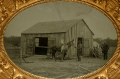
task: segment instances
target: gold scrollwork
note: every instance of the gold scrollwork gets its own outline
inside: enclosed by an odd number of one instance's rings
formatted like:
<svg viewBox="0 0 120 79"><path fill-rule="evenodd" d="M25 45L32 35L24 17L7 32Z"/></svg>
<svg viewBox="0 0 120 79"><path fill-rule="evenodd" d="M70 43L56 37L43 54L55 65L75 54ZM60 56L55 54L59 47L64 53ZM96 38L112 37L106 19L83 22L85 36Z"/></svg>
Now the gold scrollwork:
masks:
<svg viewBox="0 0 120 79"><path fill-rule="evenodd" d="M4 0L0 0L0 6L3 4Z"/></svg>
<svg viewBox="0 0 120 79"><path fill-rule="evenodd" d="M13 67L9 66L7 66L7 61L2 57L0 57L0 78L3 79L12 79L14 74L14 70Z"/></svg>
<svg viewBox="0 0 120 79"><path fill-rule="evenodd" d="M120 74L119 76L120 72L119 69L120 71L120 67L117 67L117 68L110 66L112 67L109 67L107 71L108 79L120 79Z"/></svg>
<svg viewBox="0 0 120 79"><path fill-rule="evenodd" d="M112 11L116 10L119 6L119 3L118 2L120 1L116 0L93 0L93 2L97 4L102 6L103 3L105 3L104 8L105 6L105 10L109 12Z"/></svg>
<svg viewBox="0 0 120 79"><path fill-rule="evenodd" d="M2 57L0 55L0 79L25 79L25 77L21 75L17 75L15 78L15 70L12 66L8 65L7 61Z"/></svg>
<svg viewBox="0 0 120 79"><path fill-rule="evenodd" d="M12 12L16 11L17 5L17 1L19 5L20 3L20 5L23 4L27 3L27 2L31 0L0 0L0 16L1 14L0 19L0 23L2 23L8 16L8 12L6 11Z"/></svg>
<svg viewBox="0 0 120 79"><path fill-rule="evenodd" d="M93 4L101 8L107 13L111 14L113 18L114 18L118 21L117 24L120 25L120 0L75 0L74 1L78 2L76 1L82 1L80 2L84 1L85 3L85 1L89 3ZM7 15L9 15L9 13L14 14L17 8L17 6L21 8L24 6L27 6L27 2L31 1L31 4L38 1L40 2L40 0L0 0L0 24L4 21L5 21L6 18L11 17ZM0 56L0 79L28 79L23 74L22 76L20 72L15 75L16 72L14 71L18 69L16 69L11 65L7 64L9 63L5 58ZM120 75L119 77L120 71L120 57L118 58L117 59L114 65L117 67L115 67L111 65L109 66L111 67L106 68L106 71L108 78L104 76L98 76L93 78L96 79L120 79ZM3 34L3 28L4 30L3 26L2 28L0 27L0 36L4 35ZM82 78L84 79L84 77L79 77L80 79ZM118 29L116 30L118 30L120 26L116 28ZM47 2L48 2L48 0L44 1ZM59 0L54 0L57 1ZM65 1L66 1L66 0L62 0ZM1 36L0 39L1 41ZM73 0L71 0L72 2ZM22 7L20 7L21 5ZM70 0L67 0L68 1Z"/></svg>
<svg viewBox="0 0 120 79"><path fill-rule="evenodd" d="M119 22L120 20L120 0L93 0L93 2L97 4L102 6L103 3L105 3L104 7L107 12L110 12L115 11L114 15L113 13L114 18L116 18Z"/></svg>
<svg viewBox="0 0 120 79"><path fill-rule="evenodd" d="M19 4L24 4L28 2L29 1L31 0L17 0Z"/></svg>
<svg viewBox="0 0 120 79"><path fill-rule="evenodd" d="M14 12L16 9L16 0L5 0L3 1L1 6L4 6L5 9L10 12Z"/></svg>
<svg viewBox="0 0 120 79"><path fill-rule="evenodd" d="M27 79L21 75L18 75L18 76L13 79Z"/></svg>
<svg viewBox="0 0 120 79"><path fill-rule="evenodd" d="M102 76L98 76L98 77L93 78L95 79L106 79L106 77Z"/></svg>
<svg viewBox="0 0 120 79"><path fill-rule="evenodd" d="M5 7L0 7L0 15L1 13L0 18L0 23L1 23L8 17L8 13L6 13L6 11Z"/></svg>
<svg viewBox="0 0 120 79"><path fill-rule="evenodd" d="M118 57L115 63L115 66L117 67L111 66L108 68L106 74L107 72L108 78L109 79L120 79L120 74L119 76L120 72L120 57Z"/></svg>
<svg viewBox="0 0 120 79"><path fill-rule="evenodd" d="M92 1L98 4L100 4L104 2L106 0L94 0Z"/></svg>

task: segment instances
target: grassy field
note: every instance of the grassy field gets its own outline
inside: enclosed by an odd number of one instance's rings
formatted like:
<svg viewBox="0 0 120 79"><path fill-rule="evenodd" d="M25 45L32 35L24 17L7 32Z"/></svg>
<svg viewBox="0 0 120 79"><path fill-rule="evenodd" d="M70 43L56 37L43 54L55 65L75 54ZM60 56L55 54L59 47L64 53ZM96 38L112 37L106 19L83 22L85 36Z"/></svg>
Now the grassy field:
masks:
<svg viewBox="0 0 120 79"><path fill-rule="evenodd" d="M108 52L108 60L103 60L103 56L100 58L88 58L82 57L82 61L80 62L77 61L77 58L75 58L67 60L60 62L58 59L55 63L55 60L51 59L47 59L46 56L32 56L25 59L28 62L34 62L32 63L25 63L22 59L23 64L22 62L22 65L19 64L20 62L19 54L20 56L19 50L6 50L12 61L21 68L33 74L40 76L52 78L69 78L85 75L94 71L98 69L104 65L112 56L115 50L115 48L111 47Z"/></svg>

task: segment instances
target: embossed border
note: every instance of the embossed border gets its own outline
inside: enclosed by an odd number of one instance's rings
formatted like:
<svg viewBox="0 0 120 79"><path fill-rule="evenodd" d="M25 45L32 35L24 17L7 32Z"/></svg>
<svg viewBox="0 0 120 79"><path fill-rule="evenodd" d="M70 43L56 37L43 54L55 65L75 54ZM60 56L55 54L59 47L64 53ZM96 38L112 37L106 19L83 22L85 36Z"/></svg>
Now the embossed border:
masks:
<svg viewBox="0 0 120 79"><path fill-rule="evenodd" d="M10 21L18 14L22 11L28 8L38 4L47 2L56 1L67 1L81 3L92 7L95 8L100 11L104 14L110 19L114 26L116 30L118 39L118 42L116 50L113 56L103 67L92 73L88 74L87 75L73 78L74 79L120 79L120 50L119 52L120 48L120 0L0 0L0 79L49 79L44 77L34 75L23 70L18 67L11 61L6 52L4 47L4 43L3 38L5 30Z"/></svg>

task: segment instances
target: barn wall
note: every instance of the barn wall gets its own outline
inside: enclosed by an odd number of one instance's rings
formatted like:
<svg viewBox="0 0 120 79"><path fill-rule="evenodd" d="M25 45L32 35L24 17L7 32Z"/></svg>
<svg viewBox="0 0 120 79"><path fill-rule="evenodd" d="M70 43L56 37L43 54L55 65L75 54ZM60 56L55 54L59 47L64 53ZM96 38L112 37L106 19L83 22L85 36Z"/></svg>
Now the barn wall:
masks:
<svg viewBox="0 0 120 79"><path fill-rule="evenodd" d="M85 56L89 56L90 52L91 47L92 49L93 36L93 35L90 29L89 30L89 26L87 26L87 24L83 21L82 20L82 24L84 28L84 34L83 32L84 36L83 34L84 40L84 54ZM86 40L87 42L88 40L87 44L89 41L88 47L85 47Z"/></svg>
<svg viewBox="0 0 120 79"><path fill-rule="evenodd" d="M84 38L85 36L85 23L84 25L83 21L79 21L79 22L75 24L72 28L73 32L72 30L72 39L74 39L74 46L78 47L77 46L78 37ZM73 47L71 47L71 51L72 55L71 53L72 57L76 57L77 55L77 49Z"/></svg>
<svg viewBox="0 0 120 79"><path fill-rule="evenodd" d="M85 38L89 39L89 47L92 48L93 35L91 32L88 28L89 27L85 27L86 31Z"/></svg>
<svg viewBox="0 0 120 79"><path fill-rule="evenodd" d="M78 37L84 38L83 39L83 43L84 45L84 40L86 40L86 38L89 42L89 48L84 48L83 51L83 55L89 55L89 51L92 46L93 36L93 35L90 30L89 28L88 30L88 28L84 21L81 21L77 23L68 30L65 35L66 36L65 40L66 38L66 42L68 42L74 39L74 46L78 47L77 46ZM68 51L67 54L68 57L76 57L77 55L77 49L72 46Z"/></svg>
<svg viewBox="0 0 120 79"><path fill-rule="evenodd" d="M89 41L89 48L92 48L92 44L93 38L92 39L93 36L91 32L86 25L84 21L81 21L79 22L74 25L68 30L67 29L66 33L56 33L42 34L22 34L21 39L22 50L23 54L27 53L26 46L26 44L32 43L29 41L25 41L29 39L33 40L33 46L36 45L34 43L35 40L33 39L36 37L48 37L48 41L53 40L54 37L55 39L56 45L58 45L58 47L61 43L61 39L64 39L64 42L67 43L70 41L74 40L74 46L78 47L77 46L77 43L78 37L82 37L82 38L90 40ZM76 57L77 55L77 49L73 47L71 47L67 52L67 57ZM83 53L85 54L89 54L89 50L88 49L87 53L85 48ZM33 54L35 53L35 51L34 46L33 48L34 53L33 51L31 54ZM48 54L50 52L49 48L48 50ZM50 43L48 46L50 47Z"/></svg>
<svg viewBox="0 0 120 79"><path fill-rule="evenodd" d="M65 33L65 43L68 43L70 41L69 30ZM70 48L67 52L67 53L66 57L70 57L70 52L69 54L70 50Z"/></svg>
<svg viewBox="0 0 120 79"><path fill-rule="evenodd" d="M48 42L51 40L55 39L56 46L57 44L58 46L61 45L61 39L64 39L65 41L65 33L53 33L55 34L52 33L50 34L22 34L21 38L22 52L24 54L29 53L30 54L34 54L35 52L34 45L35 47L34 40L35 42L34 38L37 37L48 37ZM30 49L28 49L26 50L27 45L30 45L34 47ZM50 53L50 50L48 49L47 53ZM32 51L34 52L27 52L29 51L33 50ZM48 44L49 47L52 46Z"/></svg>
<svg viewBox="0 0 120 79"><path fill-rule="evenodd" d="M66 43L67 43L73 40L72 31L73 28L71 28L66 32L65 37ZM73 48L71 47L70 47L67 52L67 57L73 57L73 53L71 52L73 52Z"/></svg>

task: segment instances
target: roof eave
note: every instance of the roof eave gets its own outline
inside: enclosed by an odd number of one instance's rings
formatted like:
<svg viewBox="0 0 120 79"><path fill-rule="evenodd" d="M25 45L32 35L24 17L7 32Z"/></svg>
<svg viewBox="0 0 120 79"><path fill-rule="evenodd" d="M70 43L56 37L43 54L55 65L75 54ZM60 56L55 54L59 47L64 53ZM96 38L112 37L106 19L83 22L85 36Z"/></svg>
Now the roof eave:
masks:
<svg viewBox="0 0 120 79"><path fill-rule="evenodd" d="M83 21L86 25L93 35L94 35L94 34L88 26L87 23L83 20L85 19L82 19Z"/></svg>
<svg viewBox="0 0 120 79"><path fill-rule="evenodd" d="M23 34L50 34L61 33L67 33L65 32L54 32L52 33L20 33Z"/></svg>

